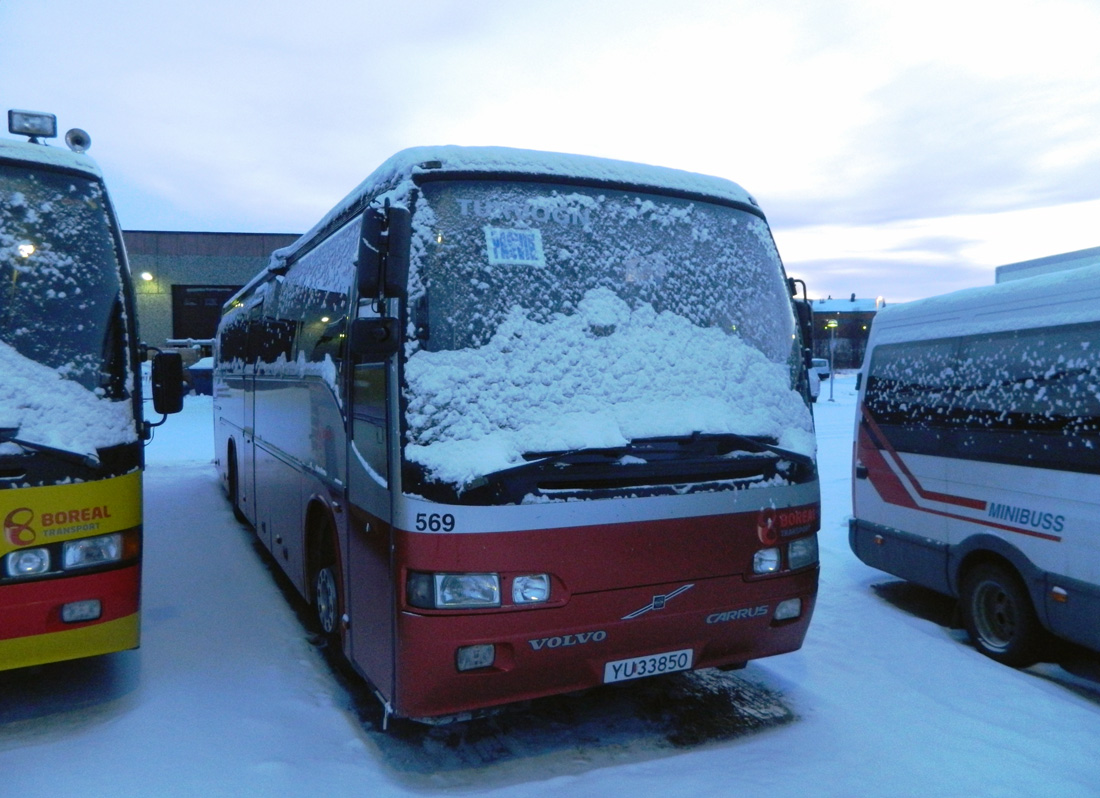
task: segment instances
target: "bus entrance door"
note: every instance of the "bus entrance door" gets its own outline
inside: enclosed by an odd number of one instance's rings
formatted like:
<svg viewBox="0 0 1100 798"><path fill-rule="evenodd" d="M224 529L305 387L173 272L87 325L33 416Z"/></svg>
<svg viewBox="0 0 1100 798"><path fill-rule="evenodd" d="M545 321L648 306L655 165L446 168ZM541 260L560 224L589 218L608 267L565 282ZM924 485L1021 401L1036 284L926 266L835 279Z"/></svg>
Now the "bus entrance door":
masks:
<svg viewBox="0 0 1100 798"><path fill-rule="evenodd" d="M388 366L384 364L359 364L354 367L352 391L352 439L348 460L348 485L351 510L348 534L348 586L345 593L349 617L354 619L349 631L350 655L371 683L390 701L393 697L394 671L393 632L394 616L394 577L392 565L392 502L389 473L387 396L388 392Z"/></svg>

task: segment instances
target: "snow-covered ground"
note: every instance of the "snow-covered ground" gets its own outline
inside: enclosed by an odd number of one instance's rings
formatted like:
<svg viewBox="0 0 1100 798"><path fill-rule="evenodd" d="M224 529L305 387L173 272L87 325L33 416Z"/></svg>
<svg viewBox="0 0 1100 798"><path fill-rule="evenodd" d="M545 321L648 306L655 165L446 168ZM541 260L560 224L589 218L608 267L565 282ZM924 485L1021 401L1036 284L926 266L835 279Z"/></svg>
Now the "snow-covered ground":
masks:
<svg viewBox="0 0 1100 798"><path fill-rule="evenodd" d="M598 796L617 794L673 796L1095 796L1100 794L1100 658L1087 656L1016 672L978 655L950 625L951 603L861 565L847 548L854 377L838 375L831 403L827 381L816 409L823 494L822 581L816 615L802 651L750 664L744 671L638 682L464 726L382 732L363 688L333 668L309 642L294 609L221 495L212 466L210 397L189 397L184 412L160 428L148 451L143 644L141 650L90 660L0 674L0 796L389 796L436 794Z"/></svg>

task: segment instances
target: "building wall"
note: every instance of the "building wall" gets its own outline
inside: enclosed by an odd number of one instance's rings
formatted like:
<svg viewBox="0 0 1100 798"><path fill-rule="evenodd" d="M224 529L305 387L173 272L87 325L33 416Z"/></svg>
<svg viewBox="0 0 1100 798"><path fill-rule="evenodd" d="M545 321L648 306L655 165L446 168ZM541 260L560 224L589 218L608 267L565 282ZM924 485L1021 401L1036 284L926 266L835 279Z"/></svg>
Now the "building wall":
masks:
<svg viewBox="0 0 1100 798"><path fill-rule="evenodd" d="M172 286L242 286L266 266L272 251L287 246L299 237L292 234L217 233L139 231L124 231L123 235L135 286L140 334L147 344L160 347L173 335ZM152 280L141 279L142 273L148 273Z"/></svg>
<svg viewBox="0 0 1100 798"><path fill-rule="evenodd" d="M835 346L832 361L835 369L859 369L862 363L875 311L827 312L814 311L814 326L813 357L830 359L830 344ZM834 332L827 326L827 322L834 319L838 322Z"/></svg>
<svg viewBox="0 0 1100 798"><path fill-rule="evenodd" d="M833 364L836 369L858 369L862 363L872 322L878 309L886 304L884 298L866 299L857 298L854 294L848 299L812 299L814 337L813 344L814 357L830 359L830 345L835 346ZM833 319L838 324L832 331L827 325Z"/></svg>

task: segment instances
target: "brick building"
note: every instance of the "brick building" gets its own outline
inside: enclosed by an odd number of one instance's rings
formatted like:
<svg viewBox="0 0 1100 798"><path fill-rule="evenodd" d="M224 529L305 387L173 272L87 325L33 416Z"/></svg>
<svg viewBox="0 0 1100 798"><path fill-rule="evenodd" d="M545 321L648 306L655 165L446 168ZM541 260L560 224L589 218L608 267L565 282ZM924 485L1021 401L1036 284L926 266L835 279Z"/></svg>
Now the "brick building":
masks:
<svg viewBox="0 0 1100 798"><path fill-rule="evenodd" d="M200 338L213 338L224 301L267 265L271 253L276 249L287 246L299 237L291 234L213 233L191 232L123 231L123 235L134 280L140 331L143 340L152 346L163 347L168 339Z"/></svg>

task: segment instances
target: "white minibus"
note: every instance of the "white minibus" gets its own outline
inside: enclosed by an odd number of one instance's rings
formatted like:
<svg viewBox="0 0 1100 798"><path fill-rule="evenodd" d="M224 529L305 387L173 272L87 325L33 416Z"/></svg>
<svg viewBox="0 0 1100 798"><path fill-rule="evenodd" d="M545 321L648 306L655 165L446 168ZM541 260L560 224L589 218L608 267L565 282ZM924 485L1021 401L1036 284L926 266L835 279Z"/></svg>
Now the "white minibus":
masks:
<svg viewBox="0 0 1100 798"><path fill-rule="evenodd" d="M1056 637L1100 651L1100 390L1100 267L1087 267L958 292L886 308L875 318L860 379L853 464L853 511L849 535L851 549L868 565L960 599L961 619L979 651L1002 663L1020 667L1051 657Z"/></svg>

